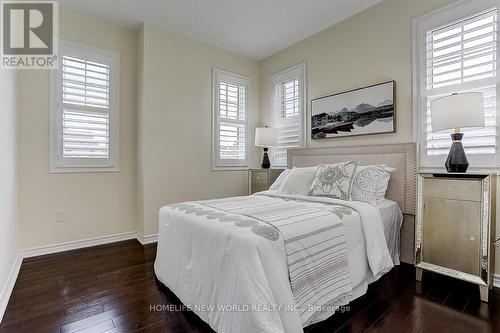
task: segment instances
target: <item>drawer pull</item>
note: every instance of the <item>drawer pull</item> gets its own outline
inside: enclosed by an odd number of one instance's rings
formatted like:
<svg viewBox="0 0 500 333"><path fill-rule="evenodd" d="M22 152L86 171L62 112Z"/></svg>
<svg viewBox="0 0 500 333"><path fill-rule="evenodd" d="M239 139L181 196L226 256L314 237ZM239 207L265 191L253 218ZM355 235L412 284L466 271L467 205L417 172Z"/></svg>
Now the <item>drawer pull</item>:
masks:
<svg viewBox="0 0 500 333"><path fill-rule="evenodd" d="M451 186L448 186L448 191L452 193L456 192L455 191L455 187Z"/></svg>
<svg viewBox="0 0 500 333"><path fill-rule="evenodd" d="M476 237L472 235L471 236L470 235L468 239L471 241L475 241L476 239Z"/></svg>

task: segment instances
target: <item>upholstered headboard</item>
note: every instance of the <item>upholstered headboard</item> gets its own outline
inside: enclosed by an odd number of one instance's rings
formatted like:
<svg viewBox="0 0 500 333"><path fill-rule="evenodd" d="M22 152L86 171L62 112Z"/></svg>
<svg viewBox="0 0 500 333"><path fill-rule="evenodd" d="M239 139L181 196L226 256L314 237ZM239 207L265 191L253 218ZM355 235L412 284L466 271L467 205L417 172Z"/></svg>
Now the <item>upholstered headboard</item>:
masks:
<svg viewBox="0 0 500 333"><path fill-rule="evenodd" d="M389 199L397 202L404 213L414 215L415 211L416 185L416 157L417 155L415 143L399 143L397 144L351 146L324 148L296 149L288 150L288 168L297 167L313 166L322 163L332 163L350 160L359 161L361 165L374 165L383 164L398 169L392 173L386 196Z"/></svg>

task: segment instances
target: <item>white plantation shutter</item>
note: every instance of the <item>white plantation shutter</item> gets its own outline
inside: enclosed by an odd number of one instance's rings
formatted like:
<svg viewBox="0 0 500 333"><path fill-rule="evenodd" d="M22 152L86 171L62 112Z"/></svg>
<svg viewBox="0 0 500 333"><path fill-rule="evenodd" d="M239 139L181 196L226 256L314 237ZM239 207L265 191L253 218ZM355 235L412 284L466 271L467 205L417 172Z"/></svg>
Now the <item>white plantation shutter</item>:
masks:
<svg viewBox="0 0 500 333"><path fill-rule="evenodd" d="M277 146L273 148L274 158L274 166L283 167L287 165L287 149L299 148L303 146L303 128L302 124L304 108L304 91L305 64L300 64L273 76L275 119L275 126L277 130Z"/></svg>
<svg viewBox="0 0 500 333"><path fill-rule="evenodd" d="M54 144L51 161L51 170L55 172L60 171L113 171L117 169L118 156L117 137L118 126L117 103L118 92L116 82L118 75L118 55L101 50L91 48L71 43L63 42L60 47L61 53L60 69L52 77L55 100L51 109L55 109L53 115L51 123L55 121L55 126L51 126L56 133L52 134Z"/></svg>
<svg viewBox="0 0 500 333"><path fill-rule="evenodd" d="M237 160L246 160L246 128L245 101L246 87L221 81L219 84L219 117L220 121L219 134L219 141L220 147L219 158L226 160L236 159Z"/></svg>
<svg viewBox="0 0 500 333"><path fill-rule="evenodd" d="M498 66L498 35L497 0L472 0L468 1L458 1L417 18L413 22L414 65L413 70L414 103L416 139L420 144L419 155L420 167L437 168L443 167L451 145L450 130L433 133L432 129L430 103L433 99L455 93L474 92L481 92L484 98L485 128L463 129L464 137L462 141L471 167L495 167L500 165L500 161L497 147L500 142L497 135L499 120L497 116L498 80L497 70ZM450 110L451 118L454 110Z"/></svg>
<svg viewBox="0 0 500 333"><path fill-rule="evenodd" d="M63 123L62 140L63 148L62 152L63 158L109 158L109 137L110 131L109 124L109 100L110 84L109 65L96 63L73 57L63 55L63 71L62 81L63 95L62 99L63 105ZM95 108L103 109L96 112L91 112ZM83 107L84 111L75 107Z"/></svg>
<svg viewBox="0 0 500 333"><path fill-rule="evenodd" d="M497 10L493 9L466 17L456 22L428 31L426 39L427 48L426 55L426 106L427 110L426 119L426 155L447 155L451 145L450 134L452 130L446 132L432 133L430 103L433 99L458 92L482 92L484 97L485 113L485 128L467 131L465 133L463 144L467 154L496 154L496 110L497 42Z"/></svg>
<svg viewBox="0 0 500 333"><path fill-rule="evenodd" d="M62 141L63 147L62 154L63 158L109 158L109 115L95 113L74 111L65 107L63 110L63 126Z"/></svg>
<svg viewBox="0 0 500 333"><path fill-rule="evenodd" d="M287 149L300 147L300 136L301 130L300 123L301 119L300 108L299 83L298 77L284 82L278 83L275 87L277 99L276 121L277 135L277 145L274 149L275 166L286 166L287 162Z"/></svg>
<svg viewBox="0 0 500 333"><path fill-rule="evenodd" d="M217 69L214 69L214 111L214 168L235 167L245 167L248 165L247 147L248 142L247 137L247 108L248 78L235 74Z"/></svg>

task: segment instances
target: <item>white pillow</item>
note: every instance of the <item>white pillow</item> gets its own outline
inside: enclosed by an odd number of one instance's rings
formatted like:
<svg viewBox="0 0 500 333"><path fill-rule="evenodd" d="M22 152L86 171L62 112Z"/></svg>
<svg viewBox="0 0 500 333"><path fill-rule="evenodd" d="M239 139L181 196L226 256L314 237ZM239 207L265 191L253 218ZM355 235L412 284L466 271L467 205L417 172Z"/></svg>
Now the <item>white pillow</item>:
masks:
<svg viewBox="0 0 500 333"><path fill-rule="evenodd" d="M356 171L354 178L351 196L351 200L357 201L361 201L376 205L384 201L391 175L391 172L396 171L396 169L382 165L369 165L367 166L359 166Z"/></svg>
<svg viewBox="0 0 500 333"><path fill-rule="evenodd" d="M378 166L384 167L383 168L384 170L389 172L391 173L397 171L397 169L386 165L387 164L382 164Z"/></svg>
<svg viewBox="0 0 500 333"><path fill-rule="evenodd" d="M279 190L279 193L284 194L307 195L311 185L315 177L317 169L317 165L313 167L303 167L299 168L295 167L290 171L284 180Z"/></svg>
<svg viewBox="0 0 500 333"><path fill-rule="evenodd" d="M269 188L269 190L279 190L279 189L286 177L290 172L293 169L286 169L284 170L283 170L281 174L280 174Z"/></svg>

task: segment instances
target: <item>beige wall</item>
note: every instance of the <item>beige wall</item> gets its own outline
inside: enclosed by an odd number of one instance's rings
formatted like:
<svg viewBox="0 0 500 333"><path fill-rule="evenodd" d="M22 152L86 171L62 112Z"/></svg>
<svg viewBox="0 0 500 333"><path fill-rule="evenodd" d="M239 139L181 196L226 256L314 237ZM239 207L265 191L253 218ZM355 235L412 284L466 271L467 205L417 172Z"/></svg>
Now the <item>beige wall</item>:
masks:
<svg viewBox="0 0 500 333"><path fill-rule="evenodd" d="M256 61L223 50L195 40L146 24L140 33L141 48L140 81L139 157L141 174L139 180L142 184L142 199L140 204L143 208L144 234L148 235L158 233L158 209L166 204L183 201L247 194L247 171L212 171L211 117L212 101L212 66L214 66L250 77L249 124L250 134L251 165L257 165L258 150L253 146L253 129L259 121L259 67Z"/></svg>
<svg viewBox="0 0 500 333"><path fill-rule="evenodd" d="M137 132L136 128L137 108L137 33L117 26L89 19L63 10L61 16L60 34L62 39L120 53L120 171L115 173L48 174L49 110L49 72L45 70L33 70L19 71L18 137L19 213L19 239L21 248L26 248L133 231L137 229ZM67 211L67 222L55 223L55 212L59 208Z"/></svg>
<svg viewBox="0 0 500 333"><path fill-rule="evenodd" d="M16 239L17 230L16 219L16 114L16 72L11 70L0 70L0 99L1 103L0 114L0 154L1 158L0 167L0 300L2 300L3 293L5 290L7 279L13 265L17 250ZM2 315L3 309L0 309L0 321Z"/></svg>
<svg viewBox="0 0 500 333"><path fill-rule="evenodd" d="M307 136L307 147L338 146L350 144L405 142L412 142L412 107L411 86L412 18L452 2L449 0L385 0L379 4L294 45L266 59L261 62L261 118L263 122L270 123L272 98L270 77L277 72L305 60L307 69L307 93L308 109L307 120L310 124L310 99L389 80L396 80L396 119L397 133L319 140L312 140Z"/></svg>
<svg viewBox="0 0 500 333"><path fill-rule="evenodd" d="M263 123L270 123L272 118L271 107L271 77L274 73L305 60L307 64L308 123L310 116L310 99L367 85L388 80L396 80L396 107L397 133L313 141L307 137L308 147L339 146L353 144L405 142L413 142L412 103L412 62L411 58L412 48L412 18L441 7L454 1L446 0L385 0L379 4L286 49L261 61L261 119ZM500 275L500 255L496 255L495 273ZM497 219L496 238L500 237L500 216ZM497 211L500 215L500 200L497 200ZM500 178L497 189L500 189Z"/></svg>
<svg viewBox="0 0 500 333"><path fill-rule="evenodd" d="M243 171L211 172L211 68L215 66L249 76L251 81L250 109L250 133L259 121L259 73L258 62L183 36L147 25L138 32L133 31L67 11L62 11L60 33L62 39L120 53L120 173L104 173L48 174L48 130L49 100L48 71L20 71L18 84L19 196L19 241L21 249L134 231L148 235L157 233L158 210L163 205L179 201L244 194L247 190L247 173ZM59 209L67 210L67 222L55 223L55 212ZM257 149L250 145L252 166L256 166ZM253 143L253 132L249 140Z"/></svg>

